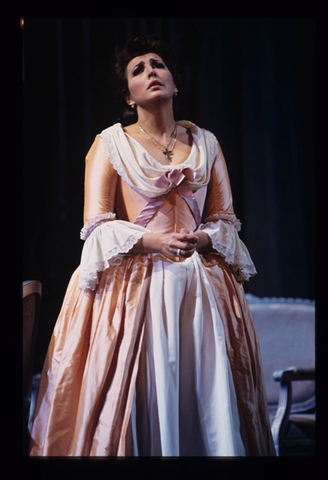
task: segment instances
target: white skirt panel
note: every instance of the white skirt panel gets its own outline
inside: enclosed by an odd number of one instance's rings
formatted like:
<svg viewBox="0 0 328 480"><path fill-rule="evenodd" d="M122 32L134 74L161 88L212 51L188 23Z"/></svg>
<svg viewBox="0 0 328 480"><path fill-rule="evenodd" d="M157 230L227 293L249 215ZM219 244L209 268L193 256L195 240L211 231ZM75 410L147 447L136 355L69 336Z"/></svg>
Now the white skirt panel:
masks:
<svg viewBox="0 0 328 480"><path fill-rule="evenodd" d="M147 305L144 343L141 355L131 417L131 426L133 442L133 456L244 456L245 452L240 433L240 425L234 384L226 349L224 330L215 302L212 290L204 271L200 258L197 253L183 262L174 262L166 261L161 257L154 258L153 268Z"/></svg>

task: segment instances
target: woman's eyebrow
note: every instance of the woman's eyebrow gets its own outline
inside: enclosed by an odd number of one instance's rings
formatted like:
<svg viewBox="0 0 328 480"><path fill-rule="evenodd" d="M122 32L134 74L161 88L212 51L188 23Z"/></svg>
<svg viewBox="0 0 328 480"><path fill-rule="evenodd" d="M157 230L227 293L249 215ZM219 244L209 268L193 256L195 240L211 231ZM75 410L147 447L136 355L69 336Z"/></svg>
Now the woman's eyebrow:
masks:
<svg viewBox="0 0 328 480"><path fill-rule="evenodd" d="M145 61L140 61L140 62L132 67L132 71L139 66L145 63L143 62Z"/></svg>
<svg viewBox="0 0 328 480"><path fill-rule="evenodd" d="M163 61L159 58L150 58L149 61L150 63L154 63L161 62ZM145 63L142 59L141 61L137 63L137 64L132 67L132 71L139 66L143 65Z"/></svg>

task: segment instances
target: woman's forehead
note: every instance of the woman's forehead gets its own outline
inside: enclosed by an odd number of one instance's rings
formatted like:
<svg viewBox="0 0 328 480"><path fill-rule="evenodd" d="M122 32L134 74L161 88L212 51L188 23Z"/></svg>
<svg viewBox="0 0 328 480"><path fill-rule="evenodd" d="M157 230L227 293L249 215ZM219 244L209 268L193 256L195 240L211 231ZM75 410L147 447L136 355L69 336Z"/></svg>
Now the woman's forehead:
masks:
<svg viewBox="0 0 328 480"><path fill-rule="evenodd" d="M132 68L140 63L146 63L150 62L154 60L159 60L163 61L163 59L157 54L152 52L150 53L149 53L134 57L128 64L127 67L128 70L132 69Z"/></svg>

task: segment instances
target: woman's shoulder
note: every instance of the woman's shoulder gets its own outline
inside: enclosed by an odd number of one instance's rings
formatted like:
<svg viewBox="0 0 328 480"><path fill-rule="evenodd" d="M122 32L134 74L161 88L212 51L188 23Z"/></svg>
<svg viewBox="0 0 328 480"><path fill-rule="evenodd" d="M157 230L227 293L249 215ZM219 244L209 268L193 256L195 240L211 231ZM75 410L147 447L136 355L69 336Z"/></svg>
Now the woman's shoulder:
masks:
<svg viewBox="0 0 328 480"><path fill-rule="evenodd" d="M192 122L188 120L179 120L177 123L181 126L189 130L195 135L207 135L214 136L214 135L211 131L199 126Z"/></svg>
<svg viewBox="0 0 328 480"><path fill-rule="evenodd" d="M204 128L198 126L194 123L190 121L186 120L182 120L177 122L177 123L191 132L196 143L198 143L201 145L206 145L206 148L210 155L209 156L212 163L217 156L219 152L219 143L215 135L211 131Z"/></svg>
<svg viewBox="0 0 328 480"><path fill-rule="evenodd" d="M98 135L101 136L109 135L115 133L119 131L122 131L122 125L119 123L115 123L110 126L103 129Z"/></svg>

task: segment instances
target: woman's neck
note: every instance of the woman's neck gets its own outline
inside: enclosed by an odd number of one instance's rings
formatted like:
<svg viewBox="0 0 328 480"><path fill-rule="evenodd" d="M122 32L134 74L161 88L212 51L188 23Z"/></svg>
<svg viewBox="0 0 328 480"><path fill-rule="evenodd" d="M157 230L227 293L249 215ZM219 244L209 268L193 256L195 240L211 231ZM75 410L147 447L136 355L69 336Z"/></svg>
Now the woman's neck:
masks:
<svg viewBox="0 0 328 480"><path fill-rule="evenodd" d="M164 141L170 137L175 126L175 122L172 109L161 108L157 108L154 110L145 110L139 107L138 108L138 122L144 130L145 130L149 133L156 138L160 138Z"/></svg>

